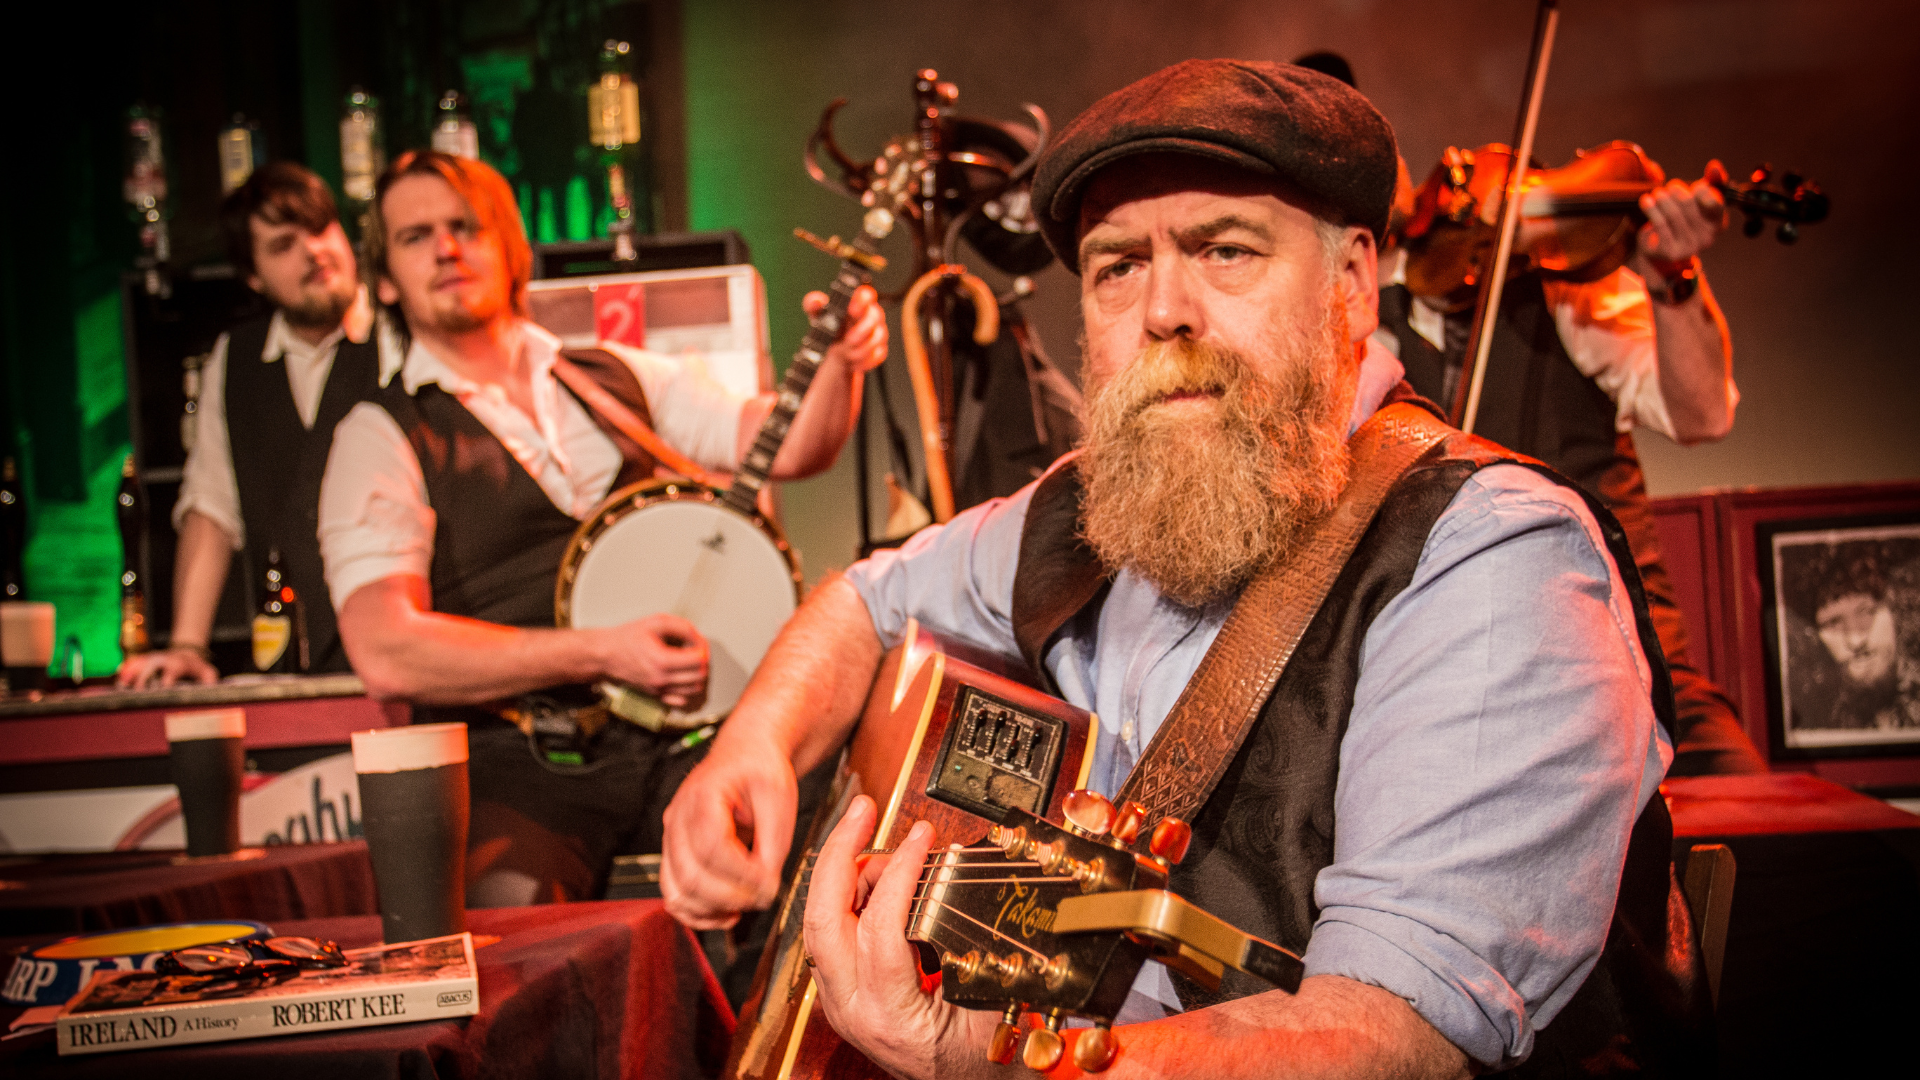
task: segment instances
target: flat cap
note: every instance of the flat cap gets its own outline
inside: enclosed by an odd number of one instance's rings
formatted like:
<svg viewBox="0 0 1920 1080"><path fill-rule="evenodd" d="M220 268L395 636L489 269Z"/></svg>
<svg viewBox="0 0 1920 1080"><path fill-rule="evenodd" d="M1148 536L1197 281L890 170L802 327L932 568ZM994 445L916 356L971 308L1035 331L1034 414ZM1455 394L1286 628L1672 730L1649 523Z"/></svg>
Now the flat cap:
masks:
<svg viewBox="0 0 1920 1080"><path fill-rule="evenodd" d="M1097 171L1125 156L1154 152L1184 153L1218 160L1281 179L1348 222L1384 235L1397 172L1397 149L1390 124L1364 96L1338 80L1307 68L1268 62L1229 60L1189 60L1167 67L1101 99L1071 122L1044 152L1035 173L1033 204L1043 235L1066 267L1078 273L1077 238L1081 198Z"/></svg>

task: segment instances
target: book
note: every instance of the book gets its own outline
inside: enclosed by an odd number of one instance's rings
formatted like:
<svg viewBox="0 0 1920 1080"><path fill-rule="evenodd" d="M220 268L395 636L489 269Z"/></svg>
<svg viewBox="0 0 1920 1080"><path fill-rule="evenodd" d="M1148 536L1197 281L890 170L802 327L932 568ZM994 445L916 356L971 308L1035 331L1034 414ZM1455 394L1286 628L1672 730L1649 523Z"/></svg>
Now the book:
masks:
<svg viewBox="0 0 1920 1080"><path fill-rule="evenodd" d="M472 934L465 934L345 951L346 967L306 971L286 982L237 991L232 981L206 975L163 975L150 971L113 971L96 974L56 1019L58 1054L69 1055L140 1049L475 1015L479 1007Z"/></svg>

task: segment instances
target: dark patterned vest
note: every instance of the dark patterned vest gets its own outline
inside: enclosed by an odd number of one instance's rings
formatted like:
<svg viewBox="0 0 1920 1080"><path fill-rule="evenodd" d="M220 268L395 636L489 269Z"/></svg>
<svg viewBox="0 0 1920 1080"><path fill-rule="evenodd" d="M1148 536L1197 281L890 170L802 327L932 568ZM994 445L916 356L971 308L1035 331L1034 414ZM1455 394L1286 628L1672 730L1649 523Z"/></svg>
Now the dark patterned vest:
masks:
<svg viewBox="0 0 1920 1080"><path fill-rule="evenodd" d="M555 580L569 540L581 522L560 510L492 432L454 397L430 382L410 396L397 375L374 399L395 419L419 462L436 523L429 580L434 611L519 627L553 627ZM643 420L652 424L642 388L630 369L617 358L601 350L570 350L564 354ZM651 477L655 464L652 457L583 403L588 414L622 453L623 465L613 489Z"/></svg>
<svg viewBox="0 0 1920 1080"><path fill-rule="evenodd" d="M1433 525L1471 474L1493 463L1519 461L1564 484L1553 472L1478 439L1458 434L1396 483L1312 622L1245 742L1197 817L1190 853L1171 876L1174 890L1245 930L1298 951L1306 946L1319 911L1313 900L1314 879L1333 860L1339 749L1348 723L1364 637L1373 619L1410 581ZM1662 798L1654 797L1634 826L1614 914L1600 963L1558 1017L1538 1033L1533 1053L1517 1076L1706 1075L1712 1072L1712 1041L1705 983L1671 867L1671 822ZM1048 644L1070 620L1080 632L1094 627L1108 575L1075 530L1080 493L1077 472L1070 463L1043 479L1029 507L1014 588L1013 626L1022 649L1037 672ZM1587 497L1633 600L1643 648L1654 673L1653 702L1658 721L1672 732L1672 694L1623 534L1604 507ZM1215 996L1175 975L1182 1000L1190 1009L1268 989L1253 978L1230 971ZM1412 398L1404 383L1388 400Z"/></svg>
<svg viewBox="0 0 1920 1080"><path fill-rule="evenodd" d="M338 635L317 541L317 514L320 486L335 427L354 405L377 391L378 349L371 339L365 345L342 339L336 350L311 428L303 427L282 360L262 360L271 316L262 316L235 327L229 334L224 399L248 559L247 596L253 602L272 547L280 551L283 572L303 602L312 672L342 672L350 669Z"/></svg>

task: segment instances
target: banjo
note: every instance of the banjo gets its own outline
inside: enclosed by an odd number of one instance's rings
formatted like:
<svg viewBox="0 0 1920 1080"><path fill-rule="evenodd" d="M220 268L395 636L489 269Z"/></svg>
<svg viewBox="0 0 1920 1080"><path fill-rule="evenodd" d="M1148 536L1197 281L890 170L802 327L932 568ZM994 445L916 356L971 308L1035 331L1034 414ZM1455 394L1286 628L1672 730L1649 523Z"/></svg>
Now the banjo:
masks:
<svg viewBox="0 0 1920 1080"><path fill-rule="evenodd" d="M778 389L774 405L726 490L682 478L645 480L613 492L575 532L562 559L555 590L555 623L564 628L608 627L657 613L670 613L692 622L709 643L709 683L704 703L690 711L674 710L630 686L606 681L597 686L612 713L649 729L692 730L719 721L737 704L754 669L797 606L803 584L798 562L780 527L760 511L757 499L827 348L844 333L851 296L885 261L873 249L895 224L891 209L874 205L865 215L862 234L851 244L796 229L796 235L843 260L824 309L816 314Z"/></svg>

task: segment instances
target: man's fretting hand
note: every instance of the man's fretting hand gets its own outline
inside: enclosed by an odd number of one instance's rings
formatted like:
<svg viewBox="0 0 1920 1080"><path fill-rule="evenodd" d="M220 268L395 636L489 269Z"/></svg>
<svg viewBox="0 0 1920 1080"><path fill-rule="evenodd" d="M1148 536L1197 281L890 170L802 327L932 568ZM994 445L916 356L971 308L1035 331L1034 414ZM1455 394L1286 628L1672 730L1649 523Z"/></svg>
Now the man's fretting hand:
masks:
<svg viewBox="0 0 1920 1080"><path fill-rule="evenodd" d="M1675 179L1641 197L1638 204L1648 219L1638 233L1635 253L1629 263L1629 268L1644 278L1658 275L1657 264L1683 262L1707 250L1726 226L1727 215L1724 197L1715 185L1727 181L1726 169L1717 160L1709 163L1702 179L1690 184Z"/></svg>
<svg viewBox="0 0 1920 1080"><path fill-rule="evenodd" d="M826 361L838 360L846 364L850 375L856 376L880 365L886 359L889 340L885 316L872 285L863 285L856 290L851 299L847 316L848 324L846 331L826 352ZM814 291L803 296L803 308L810 318L825 308L829 299L824 292Z"/></svg>

